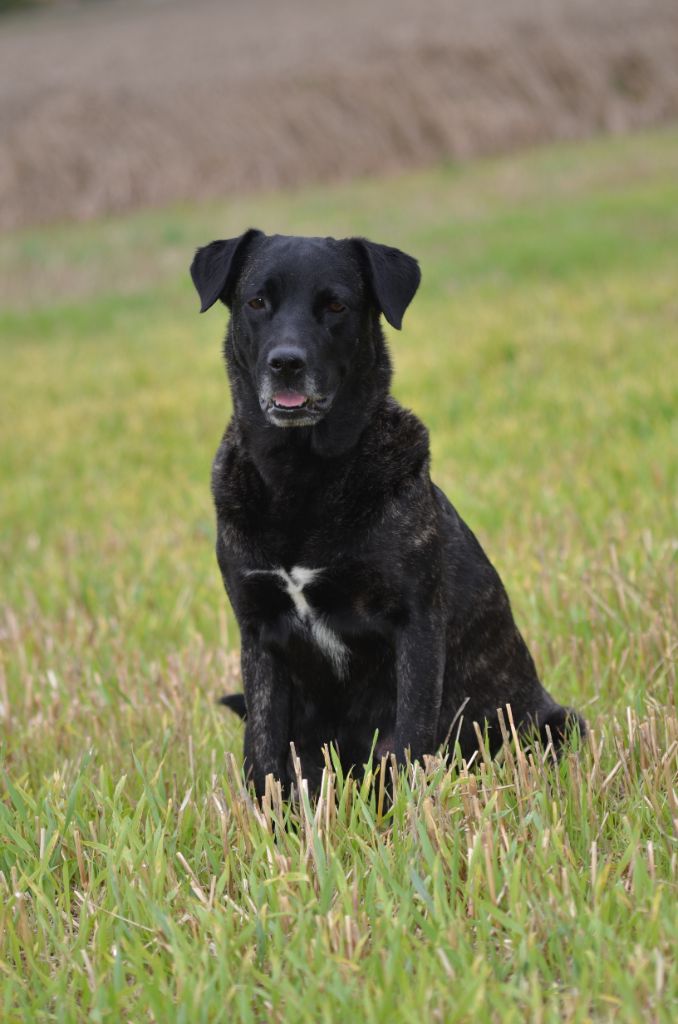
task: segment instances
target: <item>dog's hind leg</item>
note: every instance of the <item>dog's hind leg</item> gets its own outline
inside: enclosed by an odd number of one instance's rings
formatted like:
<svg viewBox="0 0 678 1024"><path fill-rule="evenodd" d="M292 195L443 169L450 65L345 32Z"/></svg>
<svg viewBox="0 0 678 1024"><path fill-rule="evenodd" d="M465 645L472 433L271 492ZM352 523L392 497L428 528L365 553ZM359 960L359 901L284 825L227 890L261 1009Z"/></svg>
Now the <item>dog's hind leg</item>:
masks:
<svg viewBox="0 0 678 1024"><path fill-rule="evenodd" d="M541 743L545 748L550 740L553 745L556 755L560 754L563 748L576 732L582 740L587 735L586 721L574 709L554 704L553 706L535 716L535 722Z"/></svg>

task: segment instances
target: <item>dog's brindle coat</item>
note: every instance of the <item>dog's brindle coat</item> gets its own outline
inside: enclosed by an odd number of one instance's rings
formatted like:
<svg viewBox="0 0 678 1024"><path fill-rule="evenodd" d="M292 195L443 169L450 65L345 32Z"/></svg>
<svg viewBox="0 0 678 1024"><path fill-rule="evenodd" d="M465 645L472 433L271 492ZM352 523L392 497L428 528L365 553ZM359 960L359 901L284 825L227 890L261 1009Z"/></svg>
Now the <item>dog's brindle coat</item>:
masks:
<svg viewBox="0 0 678 1024"><path fill-rule="evenodd" d="M478 747L474 721L487 731L492 752L502 744L497 709L510 704L517 728L560 744L571 725L585 730L581 717L556 703L540 684L532 658L514 622L504 586L469 528L430 478L428 432L419 420L390 397L391 364L380 324L380 313L397 329L421 279L417 262L401 251L361 239L270 237L251 229L239 238L214 242L198 250L190 270L205 311L220 299L232 310L224 348L235 411L214 460L212 484L217 516L217 559L241 629L244 696L224 699L245 718L245 759L257 793L262 794L268 772L290 785L290 740L294 743L311 788L317 787L323 767L322 745L335 743L345 770L368 762L376 729L379 737L374 756L393 751L400 762L432 752L457 735L464 758Z"/></svg>

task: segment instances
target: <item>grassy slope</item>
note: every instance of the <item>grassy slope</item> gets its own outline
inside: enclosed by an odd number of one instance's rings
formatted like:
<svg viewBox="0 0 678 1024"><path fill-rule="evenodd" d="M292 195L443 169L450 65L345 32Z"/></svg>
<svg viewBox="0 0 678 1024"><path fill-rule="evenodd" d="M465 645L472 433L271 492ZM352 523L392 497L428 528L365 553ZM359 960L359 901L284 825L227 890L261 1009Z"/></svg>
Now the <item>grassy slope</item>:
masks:
<svg viewBox="0 0 678 1024"><path fill-rule="evenodd" d="M676 381L678 377L678 133L546 150L454 170L93 225L11 236L0 243L6 310L0 317L5 388L0 417L1 564L0 671L4 776L0 821L0 1016L9 1020L380 1020L670 1019L676 1006L676 804L675 605ZM212 697L237 684L234 629L213 561L208 466L228 409L219 356L220 315L200 317L183 267L195 245L251 224L303 233L360 233L399 245L420 257L425 282L400 335L392 335L397 395L431 427L435 477L478 533L507 583L517 614L551 690L584 709L593 726L593 749L551 778L518 756L475 775L438 773L401 790L392 817L376 828L374 800L347 787L337 808L330 799L290 820L274 842L269 821L252 807L225 753L240 755L240 727L213 708Z"/></svg>

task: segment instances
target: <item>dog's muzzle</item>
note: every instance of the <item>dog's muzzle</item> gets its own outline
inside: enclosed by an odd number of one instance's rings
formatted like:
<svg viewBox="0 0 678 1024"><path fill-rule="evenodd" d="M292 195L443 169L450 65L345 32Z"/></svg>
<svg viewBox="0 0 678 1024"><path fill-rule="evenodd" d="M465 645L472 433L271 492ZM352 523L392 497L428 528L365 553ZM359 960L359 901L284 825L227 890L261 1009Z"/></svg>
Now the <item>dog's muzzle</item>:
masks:
<svg viewBox="0 0 678 1024"><path fill-rule="evenodd" d="M313 425L321 420L330 409L335 394L319 395L314 389L303 387L296 388L282 387L276 382L275 386L269 385L262 390L259 397L260 405L269 422L277 426L284 427Z"/></svg>

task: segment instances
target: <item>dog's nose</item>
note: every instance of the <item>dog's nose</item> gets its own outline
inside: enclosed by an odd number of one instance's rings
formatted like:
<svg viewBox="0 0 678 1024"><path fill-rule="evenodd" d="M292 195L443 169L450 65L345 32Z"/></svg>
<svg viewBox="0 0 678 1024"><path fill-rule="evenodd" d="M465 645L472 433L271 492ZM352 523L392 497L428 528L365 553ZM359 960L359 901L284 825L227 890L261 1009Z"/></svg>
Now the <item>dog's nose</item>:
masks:
<svg viewBox="0 0 678 1024"><path fill-rule="evenodd" d="M298 374L306 368L306 362L302 352L299 348L278 346L271 351L268 357L268 365L272 373L277 374Z"/></svg>

